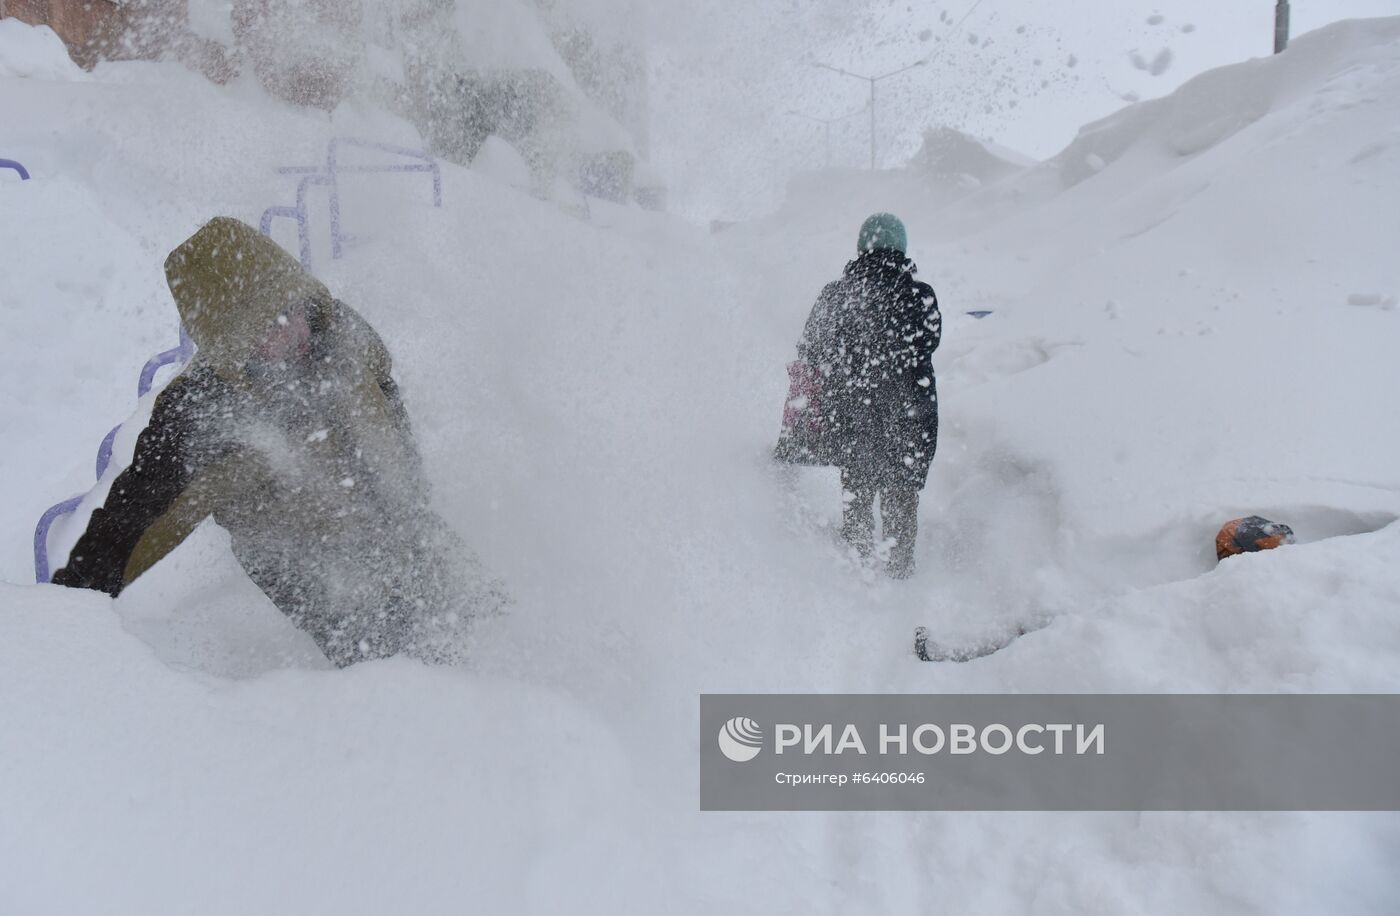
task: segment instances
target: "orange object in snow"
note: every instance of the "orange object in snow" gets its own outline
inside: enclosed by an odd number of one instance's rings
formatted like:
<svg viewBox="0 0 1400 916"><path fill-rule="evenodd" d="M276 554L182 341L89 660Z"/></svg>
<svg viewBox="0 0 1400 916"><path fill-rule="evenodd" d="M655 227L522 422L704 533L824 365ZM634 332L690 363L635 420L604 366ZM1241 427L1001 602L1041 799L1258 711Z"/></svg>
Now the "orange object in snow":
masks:
<svg viewBox="0 0 1400 916"><path fill-rule="evenodd" d="M1246 553L1272 549L1295 542L1294 533L1288 525L1274 522L1258 516L1251 516L1226 522L1218 534L1216 540L1217 560Z"/></svg>

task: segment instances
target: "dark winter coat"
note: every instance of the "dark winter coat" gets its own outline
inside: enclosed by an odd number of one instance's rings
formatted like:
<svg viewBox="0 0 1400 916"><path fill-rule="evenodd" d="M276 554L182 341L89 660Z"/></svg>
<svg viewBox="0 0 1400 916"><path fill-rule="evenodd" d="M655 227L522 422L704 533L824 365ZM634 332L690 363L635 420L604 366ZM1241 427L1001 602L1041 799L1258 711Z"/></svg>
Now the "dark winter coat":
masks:
<svg viewBox="0 0 1400 916"><path fill-rule="evenodd" d="M116 594L181 543L203 519L211 517L228 531L242 567L280 609L311 634L338 665L412 649L415 608L422 610L421 588L438 575L429 542L443 533L432 526L417 452L383 344L367 323L308 275L277 246L239 222L221 219L210 223L170 257L166 270L182 319L199 348L188 367L157 397L149 423L139 437L132 462L118 477L53 582ZM309 348L291 371L259 372L247 356L290 304L304 309L311 332Z"/></svg>
<svg viewBox="0 0 1400 916"><path fill-rule="evenodd" d="M821 434L815 450L821 460L887 485L923 487L936 449L938 419L936 387L931 357L941 340L941 317L933 288L915 279L915 264L897 250L877 249L849 262L842 278L825 287L813 308L798 348L800 358L817 369L822 379L819 405Z"/></svg>

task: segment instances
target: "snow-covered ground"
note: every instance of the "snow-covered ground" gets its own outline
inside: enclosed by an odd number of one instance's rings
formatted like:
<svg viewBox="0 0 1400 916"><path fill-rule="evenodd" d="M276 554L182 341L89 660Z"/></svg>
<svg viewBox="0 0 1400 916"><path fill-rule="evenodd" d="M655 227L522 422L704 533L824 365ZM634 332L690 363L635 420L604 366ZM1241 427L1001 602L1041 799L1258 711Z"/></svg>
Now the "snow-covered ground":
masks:
<svg viewBox="0 0 1400 916"><path fill-rule="evenodd" d="M147 356L176 344L176 315L160 270L165 254L212 214L256 221L265 207L291 203L295 181L274 169L317 162L336 135L420 145L403 121L345 104L328 119L273 102L248 81L218 88L170 64L103 65L90 78L63 62L46 32L0 20L0 155L28 165L30 182L0 170L0 430L0 912L21 914L602 912L1387 913L1400 906L1400 817L1376 814L703 814L698 811L697 695L703 692L1395 691L1400 688L1400 361L1400 18L1341 24L1298 40L1286 55L1207 73L1173 95L1090 125L1060 157L995 182L910 171L828 174L797 183L783 211L714 235L668 217L591 201L588 221L478 172L443 166L444 207L434 208L423 176L378 176L346 187L347 255L331 260L323 201L312 200L316 272L378 327L391 349L441 510L515 597L508 614L481 624L467 669L432 669L397 659L334 672L242 575L211 524L118 599L31 583L32 524L49 505L91 487L97 441L136 409L135 379ZM830 536L839 505L831 474L803 471L793 495L768 466L794 340L814 296L848 259L861 217L886 207L906 217L913 254L944 303L940 450L922 506L917 576L892 583L849 564ZM1048 627L967 665L921 665L908 650L915 623L970 641L1048 616ZM1300 545L1215 565L1212 535L1225 519L1253 512L1292 524Z"/></svg>

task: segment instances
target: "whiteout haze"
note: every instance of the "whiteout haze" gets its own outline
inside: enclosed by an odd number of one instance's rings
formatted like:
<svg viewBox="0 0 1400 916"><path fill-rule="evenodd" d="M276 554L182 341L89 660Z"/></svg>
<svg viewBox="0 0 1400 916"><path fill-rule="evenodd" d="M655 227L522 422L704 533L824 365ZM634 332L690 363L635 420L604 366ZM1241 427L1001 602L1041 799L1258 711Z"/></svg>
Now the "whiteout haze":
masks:
<svg viewBox="0 0 1400 916"><path fill-rule="evenodd" d="M752 912L1042 914L1250 913L1352 916L1396 912L1400 818L1366 813L703 813L697 810L697 695L711 693L1400 693L1400 310L1388 306L1400 293L1400 18L1352 22L1297 37L1284 55L1239 62L1087 127L1055 158L994 176L981 156L870 173L839 169L798 178L776 212L717 234L669 215L590 200L588 220L482 164L442 166L442 208L419 181L346 184L344 258L332 258L322 201L313 238L318 278L363 314L388 344L439 512L511 589L513 605L478 628L468 668L434 669L396 658L337 672L241 573L221 529L209 524L118 598L33 583L33 526L48 506L92 487L96 445L120 421L111 461L126 464L149 403L134 396L142 363L179 339L160 259L216 212L248 221L294 198L297 179L276 170L319 163L334 136L422 148L413 124L369 104L306 112L268 96L253 79L218 86L174 63L134 62L77 70L52 34L0 18L0 157L24 163L31 181L0 168L0 784L0 911L7 913L249 914ZM944 424L920 513L919 575L902 584L865 577L832 542L839 482L815 470L783 494L768 465L796 337L816 295L852 255L855 227L878 208L898 212L948 320L935 362ZM1256 512L1292 525L1298 545L1216 564L1211 539L1224 520ZM921 664L907 645L916 624L957 645L976 645L1048 617L1049 624L969 664ZM710 168L712 147L752 125L693 119L685 154ZM987 3L975 32L1008 48L1018 24ZM1130 44L1083 23L1115 60L1166 42ZM1273 0L1227 4L1259 13L1258 53L1267 55ZM1163 4L1174 46L1199 40ZM709 53L714 82L748 91ZM742 30L753 4L732 4L728 26ZM910 132L928 127L923 104L908 107ZM1090 19L1100 4L1052 5ZM667 119L690 117L658 90ZM839 90L812 81L812 103ZM865 87L829 73L854 99Z"/></svg>

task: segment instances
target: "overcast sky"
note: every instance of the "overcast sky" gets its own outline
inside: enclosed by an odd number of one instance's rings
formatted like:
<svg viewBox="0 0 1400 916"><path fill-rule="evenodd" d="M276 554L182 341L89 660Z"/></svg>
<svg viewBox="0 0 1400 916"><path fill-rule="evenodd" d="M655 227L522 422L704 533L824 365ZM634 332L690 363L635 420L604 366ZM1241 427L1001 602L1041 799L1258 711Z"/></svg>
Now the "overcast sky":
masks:
<svg viewBox="0 0 1400 916"><path fill-rule="evenodd" d="M648 39L654 61L652 158L670 182L674 209L693 218L754 216L773 208L789 173L823 164L822 126L785 113L792 109L822 118L861 112L833 126L833 157L837 165L866 166L869 158L868 84L812 66L819 62L871 75L895 70L922 58L929 63L878 85L877 136L881 166L899 165L917 149L925 127L949 125L1044 159L1069 143L1080 126L1126 105L1123 97L1157 98L1206 69L1271 53L1275 0L1059 0L691 0L666 12L649 4ZM1400 0L1292 0L1294 36L1340 19L1400 15Z"/></svg>

